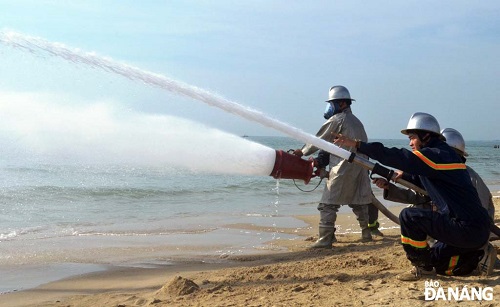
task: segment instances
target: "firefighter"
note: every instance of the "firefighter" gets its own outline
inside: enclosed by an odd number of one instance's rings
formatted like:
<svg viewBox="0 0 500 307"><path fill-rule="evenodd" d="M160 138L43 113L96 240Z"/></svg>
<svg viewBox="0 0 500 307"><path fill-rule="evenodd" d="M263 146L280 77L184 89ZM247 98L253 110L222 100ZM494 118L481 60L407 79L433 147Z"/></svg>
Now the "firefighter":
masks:
<svg viewBox="0 0 500 307"><path fill-rule="evenodd" d="M413 191L414 190L400 188L392 184L381 178L377 178L372 181L380 188L384 189L383 195L384 199L392 201L416 205L422 206L427 208L431 208L430 199L426 196ZM490 191L480 176L468 165L466 165L467 170L471 178L472 184L476 189L482 205L488 212L492 222L494 219L495 207L494 207L492 195ZM452 128L446 128L441 131L441 135L446 139L446 143L452 147L461 157L465 164L468 154L465 150L465 142L460 132Z"/></svg>
<svg viewBox="0 0 500 307"><path fill-rule="evenodd" d="M459 255L454 255L449 258L444 258L440 257L439 252L441 243L431 240L432 244L431 255L437 273L443 275L452 275L457 276L469 274L476 270L483 275L488 275L492 273L496 256L496 250L490 243L478 250ZM420 194L409 189L405 189L398 187L382 178L376 178L373 181L378 187L384 189L384 199L397 202L410 204L417 207L432 210L437 210L430 200L428 196ZM466 166L472 182L478 193L482 206L487 210L492 223L494 217L494 207L491 193L481 178L470 166ZM466 161L467 152L465 150L465 142L460 132L452 128L441 129L441 135L446 139L446 143L452 147L461 157L464 162ZM411 148L418 151L421 148Z"/></svg>
<svg viewBox="0 0 500 307"><path fill-rule="evenodd" d="M368 225L368 206L372 201L372 191L368 171L360 166L351 164L343 159L333 155L329 155L329 175L318 208L320 213L319 232L319 239L310 247L317 248L331 248L336 239L335 234L335 224L338 211L341 205L349 205L356 216L362 231L362 241L371 241L372 237ZM330 87L325 114L327 120L321 127L316 136L328 142L333 142L337 134L341 134L367 141L367 136L363 124L352 112L351 105L353 100L347 88L340 85ZM314 154L319 148L306 143L301 149L295 149L294 154L300 157Z"/></svg>
<svg viewBox="0 0 500 307"><path fill-rule="evenodd" d="M372 203L368 205L368 227L372 236L377 236L382 237L385 235L379 230L380 225L378 221L379 209L373 204L378 201L372 191ZM320 150L316 159L315 160L315 165L317 169L315 173L321 178L328 178L328 173L326 170L327 165L328 167L330 154L324 150Z"/></svg>
<svg viewBox="0 0 500 307"><path fill-rule="evenodd" d="M467 170L471 178L473 184L477 191L483 207L487 210L490 217L493 222L494 219L495 207L494 207L492 195L490 191L482 179L471 167L467 165ZM460 132L452 128L446 128L441 131L441 134L446 138L446 142L460 155L465 163L468 154L465 150L465 142Z"/></svg>
<svg viewBox="0 0 500 307"><path fill-rule="evenodd" d="M411 116L406 129L400 131L409 137L410 144L414 143L419 145L420 150L410 151L406 149L386 148L380 143L367 143L362 140L356 140L344 135L338 137L334 143L342 146L355 147L359 153L363 153L385 165L404 171L402 178L424 188L428 193L431 200L436 207L436 211L419 208L404 208L399 215L401 229L401 241L407 257L413 265L412 271L398 276L400 280L414 281L426 276L434 276L436 271L431 255L431 249L426 241L428 235L441 243L438 251L441 259L449 258L478 250L487 244L489 237L490 222L488 212L482 207L478 194L471 181L470 176L462 159L447 143L442 140L439 124L433 116L427 113L417 112Z"/></svg>

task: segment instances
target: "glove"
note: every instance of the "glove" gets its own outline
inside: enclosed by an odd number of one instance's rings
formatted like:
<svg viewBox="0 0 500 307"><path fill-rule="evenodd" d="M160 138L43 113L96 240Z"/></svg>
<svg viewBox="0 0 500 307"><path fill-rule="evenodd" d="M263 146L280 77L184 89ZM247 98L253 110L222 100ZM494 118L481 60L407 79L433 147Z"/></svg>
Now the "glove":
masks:
<svg viewBox="0 0 500 307"><path fill-rule="evenodd" d="M303 151L302 153L301 149L297 149L293 151L293 154L299 157L302 157L303 155Z"/></svg>
<svg viewBox="0 0 500 307"><path fill-rule="evenodd" d="M317 176L321 179L330 177L329 176L329 172L324 168L317 168L314 173L316 177Z"/></svg>
<svg viewBox="0 0 500 307"><path fill-rule="evenodd" d="M329 165L330 155L330 153L323 150L320 150L318 153L317 157L315 160L315 166L317 166L319 168L324 168Z"/></svg>
<svg viewBox="0 0 500 307"><path fill-rule="evenodd" d="M376 186L382 189L389 189L389 187L390 183L385 179L381 178L374 178L372 181Z"/></svg>

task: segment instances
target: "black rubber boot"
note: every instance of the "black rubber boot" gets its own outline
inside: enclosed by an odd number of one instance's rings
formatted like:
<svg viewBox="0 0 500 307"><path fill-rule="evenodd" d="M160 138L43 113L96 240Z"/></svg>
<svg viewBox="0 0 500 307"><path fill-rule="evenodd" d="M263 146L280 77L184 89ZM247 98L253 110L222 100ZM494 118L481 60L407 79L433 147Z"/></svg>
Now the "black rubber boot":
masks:
<svg viewBox="0 0 500 307"><path fill-rule="evenodd" d="M376 236L383 237L384 235L379 229L379 224L377 220L375 223L369 225L370 232L372 236Z"/></svg>
<svg viewBox="0 0 500 307"><path fill-rule="evenodd" d="M319 238L314 244L309 247L312 248L325 248L330 249L332 248L332 244L337 241L334 232L335 234L335 227L321 227L320 225L319 230Z"/></svg>

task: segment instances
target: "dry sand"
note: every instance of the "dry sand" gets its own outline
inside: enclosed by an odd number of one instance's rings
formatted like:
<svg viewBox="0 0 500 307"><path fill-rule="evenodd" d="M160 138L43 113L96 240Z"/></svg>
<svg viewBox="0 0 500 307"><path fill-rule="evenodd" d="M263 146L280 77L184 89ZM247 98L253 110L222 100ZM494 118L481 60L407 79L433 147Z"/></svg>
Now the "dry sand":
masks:
<svg viewBox="0 0 500 307"><path fill-rule="evenodd" d="M287 252L267 252L261 255L242 256L225 259L225 263L188 262L176 266L150 269L142 268L124 268L89 274L47 284L34 289L7 294L0 296L0 306L383 306L446 306L500 306L500 273L496 270L491 276L485 277L474 275L463 277L450 277L440 276L436 279L443 288L493 289L493 300L473 301L425 301L424 290L426 280L414 282L400 282L395 276L411 268L400 245L399 229L384 229L385 236L368 243L359 243L359 234L338 235L339 241L332 250L307 250L316 235L318 216L300 217L313 226L302 229L280 229L279 231L298 234L308 239L292 240L274 240L271 244L288 248ZM500 199L495 199L497 211L495 222L500 222ZM345 216L340 224L348 227L354 221ZM381 218L385 226L394 226L385 218Z"/></svg>

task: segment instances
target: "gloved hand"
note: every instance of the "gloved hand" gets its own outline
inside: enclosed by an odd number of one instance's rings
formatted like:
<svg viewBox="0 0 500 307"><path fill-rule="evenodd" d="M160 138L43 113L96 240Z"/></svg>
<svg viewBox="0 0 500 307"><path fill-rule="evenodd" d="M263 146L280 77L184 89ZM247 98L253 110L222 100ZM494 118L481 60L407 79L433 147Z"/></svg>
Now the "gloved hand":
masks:
<svg viewBox="0 0 500 307"><path fill-rule="evenodd" d="M371 181L376 185L376 186L382 189L389 189L389 183L386 179L380 178L376 178Z"/></svg>
<svg viewBox="0 0 500 307"><path fill-rule="evenodd" d="M330 177L329 176L329 172L324 168L317 168L314 173L315 175L316 176L320 178L321 179Z"/></svg>
<svg viewBox="0 0 500 307"><path fill-rule="evenodd" d="M399 179L403 177L403 171L399 170L395 170L392 180L396 182Z"/></svg>
<svg viewBox="0 0 500 307"><path fill-rule="evenodd" d="M293 154L299 157L302 157L303 155L302 151L300 150L302 149L297 149L293 151Z"/></svg>

